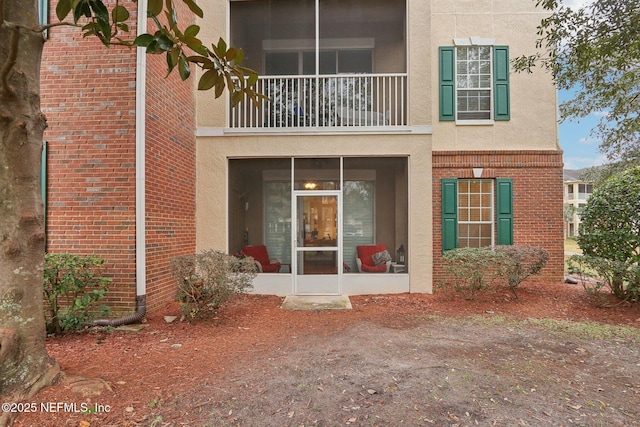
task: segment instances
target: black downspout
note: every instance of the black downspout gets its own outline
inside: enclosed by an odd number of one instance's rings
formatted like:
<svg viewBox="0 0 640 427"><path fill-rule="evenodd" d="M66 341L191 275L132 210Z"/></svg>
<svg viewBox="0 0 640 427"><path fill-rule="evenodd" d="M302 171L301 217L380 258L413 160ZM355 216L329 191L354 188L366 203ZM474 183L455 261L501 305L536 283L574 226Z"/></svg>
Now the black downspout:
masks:
<svg viewBox="0 0 640 427"><path fill-rule="evenodd" d="M115 327L135 323L139 323L144 317L146 313L146 295L137 295L136 300L137 308L135 313L120 318L112 319L98 319L91 322L92 326L108 326Z"/></svg>

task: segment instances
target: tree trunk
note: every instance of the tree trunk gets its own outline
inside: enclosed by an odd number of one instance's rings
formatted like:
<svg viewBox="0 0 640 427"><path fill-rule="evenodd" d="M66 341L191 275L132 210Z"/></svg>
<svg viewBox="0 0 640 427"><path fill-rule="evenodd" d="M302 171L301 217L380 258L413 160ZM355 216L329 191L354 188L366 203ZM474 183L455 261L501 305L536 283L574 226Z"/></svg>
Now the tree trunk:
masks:
<svg viewBox="0 0 640 427"><path fill-rule="evenodd" d="M41 32L33 31L39 26L36 0L0 0L0 402L17 402L31 397L41 388L52 383L59 375L59 365L46 353L45 342L46 336L43 309L43 269L45 242L43 207L39 185L39 179L43 132L47 122L40 110L40 65L44 39ZM10 425L13 414L0 411L0 426Z"/></svg>

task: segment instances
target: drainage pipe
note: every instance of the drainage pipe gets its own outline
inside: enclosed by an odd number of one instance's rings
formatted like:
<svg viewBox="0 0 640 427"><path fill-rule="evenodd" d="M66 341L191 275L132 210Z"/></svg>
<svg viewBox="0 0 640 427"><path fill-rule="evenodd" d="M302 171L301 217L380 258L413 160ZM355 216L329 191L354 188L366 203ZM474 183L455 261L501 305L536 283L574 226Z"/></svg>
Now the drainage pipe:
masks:
<svg viewBox="0 0 640 427"><path fill-rule="evenodd" d="M140 322L146 314L146 211L145 201L146 165L145 159L146 149L145 143L146 129L146 52L144 47L136 47L136 107L135 136L136 166L135 177L136 183L135 192L136 254L136 312L130 315L114 319L102 319L93 321L92 324L96 326L117 326ZM138 1L138 10L137 35L147 33L147 1Z"/></svg>

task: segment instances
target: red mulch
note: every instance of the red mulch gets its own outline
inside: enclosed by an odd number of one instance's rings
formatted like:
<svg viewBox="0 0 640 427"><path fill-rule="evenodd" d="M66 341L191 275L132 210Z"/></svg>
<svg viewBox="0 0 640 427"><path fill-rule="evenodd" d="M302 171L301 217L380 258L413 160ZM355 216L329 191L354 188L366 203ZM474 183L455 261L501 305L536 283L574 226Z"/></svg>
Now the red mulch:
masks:
<svg viewBox="0 0 640 427"><path fill-rule="evenodd" d="M621 304L612 299L610 307L597 307L591 304L587 295L580 286L561 283L526 283L518 292L518 300L509 292L484 293L471 301L438 293L434 295L416 294L351 296L353 311L302 312L288 311L279 308L282 298L272 296L242 295L220 310L217 319L193 324L177 321L167 324L162 316L179 314L179 306L172 304L146 318L147 327L139 332L109 331L102 329L83 333L50 338L47 344L50 354L57 359L66 374L102 378L112 389L97 396L81 396L72 392L68 384L63 382L40 392L32 402L53 402L99 404L110 410L89 415L65 410L58 413L46 413L40 410L30 414L22 414L16 420L17 426L126 426L149 425L151 421L146 418L154 405L176 398L182 393L187 400L193 383L215 384L235 369L244 358L251 357L257 347L263 355L286 344L295 334L316 334L318 338L360 321L379 322L398 327L409 326L412 318L423 316L455 317L472 315L489 316L506 316L518 319L539 318L594 322L640 327L640 305Z"/></svg>

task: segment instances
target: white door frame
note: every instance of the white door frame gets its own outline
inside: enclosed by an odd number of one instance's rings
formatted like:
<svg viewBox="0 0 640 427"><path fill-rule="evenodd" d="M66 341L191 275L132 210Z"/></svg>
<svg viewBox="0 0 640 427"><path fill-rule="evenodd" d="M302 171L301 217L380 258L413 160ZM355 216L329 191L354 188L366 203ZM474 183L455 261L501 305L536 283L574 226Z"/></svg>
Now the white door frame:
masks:
<svg viewBox="0 0 640 427"><path fill-rule="evenodd" d="M342 291L342 259L343 255L342 228L342 190L294 190L292 193L292 214L293 224L291 236L292 240L292 252L291 270L293 277L295 295L340 295ZM337 229L336 246L324 247L321 249L336 252L337 274L328 274L308 275L298 274L298 258L299 252L312 251L316 251L319 249L314 247L305 248L302 244L302 240L305 236L299 236L300 230L300 226L298 216L298 198L307 196L327 196L336 197Z"/></svg>

